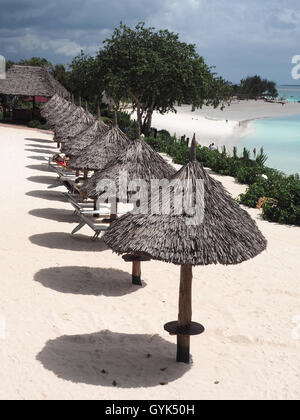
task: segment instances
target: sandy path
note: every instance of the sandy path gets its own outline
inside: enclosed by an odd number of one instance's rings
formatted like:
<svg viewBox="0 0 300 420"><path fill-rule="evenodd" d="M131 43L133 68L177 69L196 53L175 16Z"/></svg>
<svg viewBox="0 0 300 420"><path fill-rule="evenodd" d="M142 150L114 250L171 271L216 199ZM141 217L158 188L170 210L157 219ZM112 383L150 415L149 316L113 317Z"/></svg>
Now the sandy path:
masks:
<svg viewBox="0 0 300 420"><path fill-rule="evenodd" d="M49 184L55 184L55 177L42 163L41 158L54 150L50 135L28 130L0 127L0 137L2 154L0 263L1 267L0 296L0 315L6 322L6 338L0 328L0 399L113 399L256 398L300 398L300 340L293 339L293 317L300 316L300 241L299 228L280 226L261 221L257 210L250 210L269 241L268 250L256 259L235 267L200 267L195 269L193 319L206 325L207 333L192 339L193 364L189 366L175 364L175 340L162 330L165 323L176 319L179 281L179 268L159 262L144 263L143 268L144 289L130 285L130 267L105 247L100 239L96 244L90 241L90 230L71 238L70 233L76 223L69 205L62 200L59 191L65 191L61 187L48 189ZM219 177L235 195L243 189L229 177Z"/></svg>

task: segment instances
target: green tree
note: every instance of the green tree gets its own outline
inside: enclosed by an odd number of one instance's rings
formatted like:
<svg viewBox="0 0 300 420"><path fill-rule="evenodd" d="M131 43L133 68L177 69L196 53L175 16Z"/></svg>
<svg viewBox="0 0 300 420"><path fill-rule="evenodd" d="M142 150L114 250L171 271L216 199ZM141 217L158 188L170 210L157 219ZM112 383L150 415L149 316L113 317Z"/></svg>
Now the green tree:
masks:
<svg viewBox="0 0 300 420"><path fill-rule="evenodd" d="M96 98L100 99L103 91L103 84L102 80L98 78L97 60L81 51L79 55L75 57L69 67L69 71L70 69L68 84L69 82L69 89L74 95L81 96L82 98L90 101Z"/></svg>
<svg viewBox="0 0 300 420"><path fill-rule="evenodd" d="M70 80L69 82L70 77L70 73L66 70L66 66L62 64L58 64L54 66L52 72L51 72L54 78L59 82L66 88L68 89L69 88Z"/></svg>
<svg viewBox="0 0 300 420"><path fill-rule="evenodd" d="M31 58L26 60L24 59L21 60L17 63L16 64L25 66L29 66L42 67L46 68L49 72L53 72L53 68L54 68L53 64L46 59L44 58L37 57L33 57Z"/></svg>
<svg viewBox="0 0 300 420"><path fill-rule="evenodd" d="M266 79L262 79L260 76L256 75L255 76L244 78L241 82L238 92L248 96L248 97L252 99L264 96L276 97L278 96L278 92L276 88L276 83Z"/></svg>
<svg viewBox="0 0 300 420"><path fill-rule="evenodd" d="M9 60L7 61L6 62L6 70L9 70L15 63L13 61Z"/></svg>
<svg viewBox="0 0 300 420"><path fill-rule="evenodd" d="M216 76L210 67L205 64L204 59L197 54L195 46L181 42L178 35L166 30L157 31L153 28L146 28L144 23L140 23L133 29L121 23L119 28L115 29L111 38L104 41L104 47L97 56L99 73L98 77L104 81L106 92L118 103L123 97L130 97L134 107L137 111L137 120L144 133L148 134L151 127L153 112L156 110L163 114L170 111L175 112L175 105L185 103L190 104L195 108L200 108L205 104L217 107L224 100L230 98L231 90L222 78Z"/></svg>

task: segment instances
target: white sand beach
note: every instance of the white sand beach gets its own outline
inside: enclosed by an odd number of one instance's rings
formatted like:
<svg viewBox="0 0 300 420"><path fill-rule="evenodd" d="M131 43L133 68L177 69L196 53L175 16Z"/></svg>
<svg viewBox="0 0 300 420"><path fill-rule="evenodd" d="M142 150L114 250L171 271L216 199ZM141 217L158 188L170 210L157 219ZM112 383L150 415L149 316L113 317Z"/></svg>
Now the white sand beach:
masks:
<svg viewBox="0 0 300 420"><path fill-rule="evenodd" d="M131 285L131 267L104 245L103 241L92 242L90 238L92 233L88 228L72 237L70 233L76 225L76 218L61 194L65 189L58 184L54 173L49 170L43 158L56 151L51 134L28 129L0 126L1 162L0 309L0 399L141 399L300 399L300 259L300 228L278 225L263 221L259 210L248 210L268 240L268 250L253 260L234 267L215 266L199 267L194 270L193 295L193 320L202 323L207 330L204 334L191 339L192 364L188 366L175 363L176 339L163 330L164 323L177 319L178 307L179 267L153 261L142 265L143 288ZM207 116L219 118L217 111L197 111L198 121L190 121L190 132L185 131L188 126L181 126L180 113L176 118L162 117L162 126L173 132L191 135L198 123L200 131L209 127ZM235 129L233 121L255 118L256 112L240 113L233 107L223 115L229 118L228 133ZM235 197L246 189L231 178L215 175ZM291 108L287 106L280 109L280 114ZM226 126L221 120L219 132ZM155 117L156 127L159 120Z"/></svg>
<svg viewBox="0 0 300 420"><path fill-rule="evenodd" d="M226 106L223 111L219 108L207 107L191 112L191 106L185 105L176 108L178 114L172 113L162 115L156 112L153 117L153 126L160 130L165 129L169 131L172 135L175 134L179 137L185 135L191 139L195 132L198 142L202 145L207 146L213 142L220 147L224 145L230 148L237 144L238 140L251 132L251 128L247 123L252 120L264 118L277 117L300 114L300 104L296 103L287 103L283 106L278 103L268 103L261 100L256 101L251 100L247 101L233 101L230 106Z"/></svg>

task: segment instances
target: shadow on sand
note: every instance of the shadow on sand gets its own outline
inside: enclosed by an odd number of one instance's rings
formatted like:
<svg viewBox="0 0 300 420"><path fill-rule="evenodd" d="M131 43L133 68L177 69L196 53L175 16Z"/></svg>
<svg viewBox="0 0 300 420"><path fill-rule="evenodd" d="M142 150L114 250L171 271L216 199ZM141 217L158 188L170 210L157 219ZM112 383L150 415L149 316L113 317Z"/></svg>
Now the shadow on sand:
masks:
<svg viewBox="0 0 300 420"><path fill-rule="evenodd" d="M29 156L26 158L38 161L41 161L46 162L45 157L41 156Z"/></svg>
<svg viewBox="0 0 300 420"><path fill-rule="evenodd" d="M122 296L136 292L141 289L141 287L132 285L132 279L130 274L118 269L97 268L72 266L73 267L55 267L41 270L35 274L34 280L42 284L43 286L62 293L80 295L104 296L109 297L117 297ZM145 287L145 283L143 283L143 287Z"/></svg>
<svg viewBox="0 0 300 420"><path fill-rule="evenodd" d="M26 141L31 141L39 143L50 144L56 144L51 140L44 139L32 138L25 138Z"/></svg>
<svg viewBox="0 0 300 420"><path fill-rule="evenodd" d="M37 209L29 211L29 214L32 216L58 222L67 223L79 223L79 219L78 216L74 215L73 211L61 209L48 208L46 209Z"/></svg>
<svg viewBox="0 0 300 420"><path fill-rule="evenodd" d="M55 151L57 148L53 146L47 145L37 144L39 145L35 144L27 144L24 146L29 147L37 147L41 149L53 149Z"/></svg>
<svg viewBox="0 0 300 420"><path fill-rule="evenodd" d="M48 200L51 201L67 202L66 198L64 197L63 193L59 192L42 190L38 190L34 191L28 192L25 194L30 197Z"/></svg>
<svg viewBox="0 0 300 420"><path fill-rule="evenodd" d="M39 171L43 172L54 173L54 172L48 165L44 165L43 164L39 165L30 165L26 166L26 168Z"/></svg>
<svg viewBox="0 0 300 420"><path fill-rule="evenodd" d="M32 153L37 153L46 154L50 155L49 154L53 155L55 153L56 149L54 150L44 149L46 150L38 149L26 149L24 150Z"/></svg>
<svg viewBox="0 0 300 420"><path fill-rule="evenodd" d="M157 335L136 335L116 333L109 331L102 331L94 334L71 336L63 336L47 342L45 347L37 356L37 360L41 362L44 367L63 379L70 382L109 387L128 388L151 387L168 384L180 378L188 372L191 365L175 363L176 351L176 346Z"/></svg>
<svg viewBox="0 0 300 420"><path fill-rule="evenodd" d="M29 238L30 242L38 246L53 249L68 250L82 252L97 252L107 250L109 249L105 244L103 240L99 239L96 241L92 241L90 236L77 234L73 236L71 234L60 232L52 232L48 233L34 235ZM92 237L92 230L91 235Z"/></svg>
<svg viewBox="0 0 300 420"><path fill-rule="evenodd" d="M31 176L33 177L28 177L27 180L32 182L41 184L52 185L57 184L57 186L59 186L61 185L58 181L56 177L44 176Z"/></svg>

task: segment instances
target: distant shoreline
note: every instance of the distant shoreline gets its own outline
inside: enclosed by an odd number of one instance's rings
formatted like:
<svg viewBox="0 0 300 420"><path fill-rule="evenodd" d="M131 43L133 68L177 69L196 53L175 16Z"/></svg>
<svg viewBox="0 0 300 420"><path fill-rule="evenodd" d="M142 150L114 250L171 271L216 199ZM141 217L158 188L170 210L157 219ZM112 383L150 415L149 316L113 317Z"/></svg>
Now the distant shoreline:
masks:
<svg viewBox="0 0 300 420"><path fill-rule="evenodd" d="M189 139L196 133L197 140L201 145L206 146L214 142L216 146L232 148L237 145L239 140L250 133L250 123L256 120L300 115L300 104L296 103L287 103L283 106L276 103L269 103L262 100L251 100L247 101L234 101L222 111L220 108L205 107L191 112L191 106L185 105L176 108L177 113L170 113L163 115L154 112L152 126L159 130L164 129L168 130L171 135L175 134L179 137L186 135Z"/></svg>

